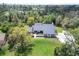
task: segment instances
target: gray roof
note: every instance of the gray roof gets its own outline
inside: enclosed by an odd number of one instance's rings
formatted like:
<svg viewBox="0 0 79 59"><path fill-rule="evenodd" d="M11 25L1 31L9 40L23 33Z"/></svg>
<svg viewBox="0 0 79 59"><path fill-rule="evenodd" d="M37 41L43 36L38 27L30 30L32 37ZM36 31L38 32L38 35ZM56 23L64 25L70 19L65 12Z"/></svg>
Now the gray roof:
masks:
<svg viewBox="0 0 79 59"><path fill-rule="evenodd" d="M35 23L32 27L34 31L42 31L43 29L42 23Z"/></svg>
<svg viewBox="0 0 79 59"><path fill-rule="evenodd" d="M44 34L55 34L55 26L52 24L46 24L38 23L34 23L36 24L32 25L32 27L29 27L29 32L30 32L39 31L37 32L43 31Z"/></svg>
<svg viewBox="0 0 79 59"><path fill-rule="evenodd" d="M44 34L55 34L55 29L53 24L43 24L43 28L44 32L43 30Z"/></svg>

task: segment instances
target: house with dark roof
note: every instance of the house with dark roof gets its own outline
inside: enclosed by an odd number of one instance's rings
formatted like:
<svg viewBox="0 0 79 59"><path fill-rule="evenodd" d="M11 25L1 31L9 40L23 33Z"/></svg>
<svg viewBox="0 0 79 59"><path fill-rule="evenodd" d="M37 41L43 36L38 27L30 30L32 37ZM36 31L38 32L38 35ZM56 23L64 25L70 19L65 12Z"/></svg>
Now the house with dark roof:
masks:
<svg viewBox="0 0 79 59"><path fill-rule="evenodd" d="M30 27L29 28L29 32L35 34L37 34L37 36L41 36L41 35L38 34L44 34L42 36L47 37L54 37L56 33L55 32L55 27L53 23L51 24L46 24L40 23L36 23Z"/></svg>

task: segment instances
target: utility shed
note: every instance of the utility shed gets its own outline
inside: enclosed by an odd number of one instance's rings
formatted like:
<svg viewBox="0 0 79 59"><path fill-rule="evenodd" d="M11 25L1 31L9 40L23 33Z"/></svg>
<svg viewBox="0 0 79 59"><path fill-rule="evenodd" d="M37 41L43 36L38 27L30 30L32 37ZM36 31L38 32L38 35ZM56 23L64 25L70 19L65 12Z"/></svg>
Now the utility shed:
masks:
<svg viewBox="0 0 79 59"><path fill-rule="evenodd" d="M5 40L5 33L0 32L0 45L4 44Z"/></svg>

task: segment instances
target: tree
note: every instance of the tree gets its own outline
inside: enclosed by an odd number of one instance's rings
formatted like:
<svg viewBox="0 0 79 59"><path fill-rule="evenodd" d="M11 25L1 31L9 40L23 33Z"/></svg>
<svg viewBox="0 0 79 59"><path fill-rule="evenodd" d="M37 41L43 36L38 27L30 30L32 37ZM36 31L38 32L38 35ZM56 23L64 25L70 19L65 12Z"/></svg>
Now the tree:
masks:
<svg viewBox="0 0 79 59"><path fill-rule="evenodd" d="M64 43L61 47L57 47L55 50L55 55L62 56L74 56L75 54L75 47L72 45L68 43L65 44Z"/></svg>
<svg viewBox="0 0 79 59"><path fill-rule="evenodd" d="M7 33L7 32L12 26L12 24L6 21L2 23L1 24L0 30L5 33Z"/></svg>
<svg viewBox="0 0 79 59"><path fill-rule="evenodd" d="M56 24L57 26L61 26L61 24L62 20L63 20L61 15L59 15L56 19Z"/></svg>
<svg viewBox="0 0 79 59"><path fill-rule="evenodd" d="M28 33L28 29L27 31L28 28L27 27L22 25L18 25L18 26L11 28L8 33L9 34L8 37L7 42L8 40L9 48L10 51L15 51L15 55L28 55L28 53L30 53L32 49L31 37L30 36Z"/></svg>
<svg viewBox="0 0 79 59"><path fill-rule="evenodd" d="M79 55L79 46L75 43L76 42L70 39L69 38L69 37L66 37L67 41L66 39L66 43L62 44L61 46L56 48L54 52L54 55L61 56L74 56ZM67 34L66 33L66 35L67 35ZM70 38L71 38L72 37L70 37Z"/></svg>
<svg viewBox="0 0 79 59"><path fill-rule="evenodd" d="M79 27L79 17L77 16L74 17L74 18L69 21L71 21L70 26L71 24L71 28L75 28Z"/></svg>
<svg viewBox="0 0 79 59"><path fill-rule="evenodd" d="M43 19L44 19L43 22L46 23L50 23L55 22L55 15L51 14L47 15L45 15Z"/></svg>
<svg viewBox="0 0 79 59"><path fill-rule="evenodd" d="M69 18L65 17L61 22L62 27L64 28L68 28L69 26L70 21Z"/></svg>
<svg viewBox="0 0 79 59"><path fill-rule="evenodd" d="M28 17L27 23L28 25L32 25L34 22L34 17Z"/></svg>
<svg viewBox="0 0 79 59"><path fill-rule="evenodd" d="M5 44L1 46L0 44L0 56L6 55L8 51L8 44L6 42Z"/></svg>
<svg viewBox="0 0 79 59"><path fill-rule="evenodd" d="M68 30L71 32L75 39L76 44L78 44L79 46L79 28L76 28L72 30Z"/></svg>

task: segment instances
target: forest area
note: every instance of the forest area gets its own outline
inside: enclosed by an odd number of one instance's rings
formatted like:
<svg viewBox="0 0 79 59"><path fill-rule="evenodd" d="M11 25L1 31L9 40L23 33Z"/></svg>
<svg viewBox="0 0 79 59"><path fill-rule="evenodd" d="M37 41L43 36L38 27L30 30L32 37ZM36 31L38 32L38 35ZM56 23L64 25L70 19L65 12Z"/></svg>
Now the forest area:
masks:
<svg viewBox="0 0 79 59"><path fill-rule="evenodd" d="M12 5L6 4L2 3L4 4L0 4L0 33L5 33L5 40L3 44L2 45L0 41L0 55L3 56L9 55L16 56L26 56L30 55L35 56L35 55L42 56L75 56L79 55L79 5ZM62 32L64 30L68 31L74 36L75 40L74 43L72 40L71 42L67 41L66 43L62 43L56 38L36 38L36 39L31 36L28 32L28 26L31 26L36 23L44 23L49 24L54 23L54 24L56 28L56 33Z"/></svg>

